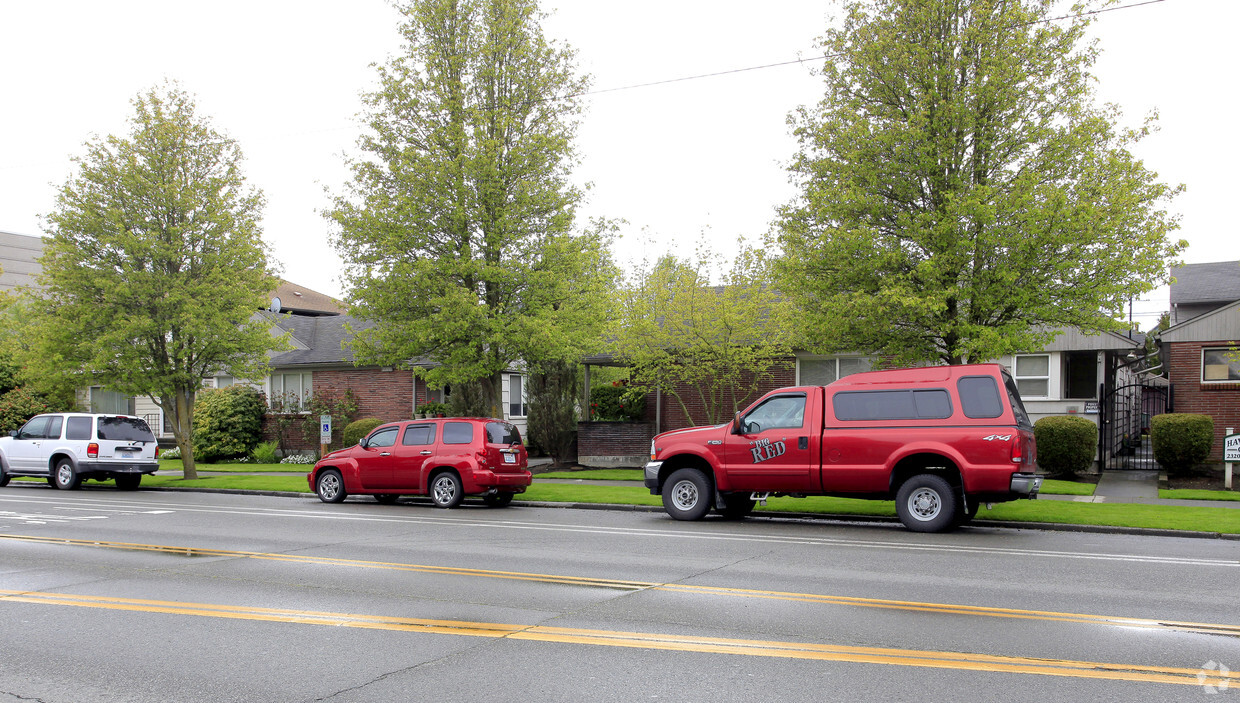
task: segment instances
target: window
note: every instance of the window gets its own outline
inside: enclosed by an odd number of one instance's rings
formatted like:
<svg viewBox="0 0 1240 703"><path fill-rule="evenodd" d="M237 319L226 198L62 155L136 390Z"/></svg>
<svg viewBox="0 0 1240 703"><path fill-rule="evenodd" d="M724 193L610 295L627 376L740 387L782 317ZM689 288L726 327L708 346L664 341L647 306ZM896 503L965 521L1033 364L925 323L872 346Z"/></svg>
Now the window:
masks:
<svg viewBox="0 0 1240 703"><path fill-rule="evenodd" d="M989 376L969 376L958 379L957 386L963 410L966 417L974 419L986 419L1000 417L1003 413L1003 408L997 385L994 379Z"/></svg>
<svg viewBox="0 0 1240 703"><path fill-rule="evenodd" d="M407 446L416 446L433 444L434 440L434 425L409 425L405 431L402 440L402 445Z"/></svg>
<svg viewBox="0 0 1240 703"><path fill-rule="evenodd" d="M446 385L441 388L432 388L428 386L426 391L425 402L448 403L450 396L450 386Z"/></svg>
<svg viewBox="0 0 1240 703"><path fill-rule="evenodd" d="M34 417L21 428L16 436L17 439L41 439L45 438L45 433L50 417L46 416Z"/></svg>
<svg viewBox="0 0 1240 703"><path fill-rule="evenodd" d="M60 439L64 418L60 416L52 416L46 428L44 436L49 439Z"/></svg>
<svg viewBox="0 0 1240 703"><path fill-rule="evenodd" d="M1096 352L1066 352L1064 356L1064 399L1093 399L1097 397L1099 387L1098 378L1098 356Z"/></svg>
<svg viewBox="0 0 1240 703"><path fill-rule="evenodd" d="M470 444L473 440L473 424L466 422L448 422L444 424L442 439L444 444Z"/></svg>
<svg viewBox="0 0 1240 703"><path fill-rule="evenodd" d="M745 433L753 433L776 429L799 429L803 427L806 398L802 393L793 395L777 396L768 399L744 417Z"/></svg>
<svg viewBox="0 0 1240 703"><path fill-rule="evenodd" d="M1013 374L1022 397L1029 398L1049 398L1049 380L1050 372L1049 355L1017 355L1015 359L1015 369Z"/></svg>
<svg viewBox="0 0 1240 703"><path fill-rule="evenodd" d="M281 373L273 374L270 381L271 389L270 397L283 404L287 412L305 412L307 404L313 392L312 373L305 373Z"/></svg>
<svg viewBox="0 0 1240 703"><path fill-rule="evenodd" d="M812 359L798 359L798 385L826 385L846 376L871 370L871 359L862 357L842 357L840 358Z"/></svg>
<svg viewBox="0 0 1240 703"><path fill-rule="evenodd" d="M508 446L515 444L521 444L521 437L517 428L511 424L495 422L488 422L486 428L489 444L500 444Z"/></svg>
<svg viewBox="0 0 1240 703"><path fill-rule="evenodd" d="M526 414L525 405L523 376L516 374L509 376L509 417L524 417Z"/></svg>
<svg viewBox="0 0 1240 703"><path fill-rule="evenodd" d="M370 435L367 441L367 447L375 447L380 448L391 447L396 443L396 439L399 431L399 427L387 427L379 430Z"/></svg>
<svg viewBox="0 0 1240 703"><path fill-rule="evenodd" d="M89 440L91 437L93 418L80 416L74 416L67 419L66 439L71 440Z"/></svg>
<svg viewBox="0 0 1240 703"><path fill-rule="evenodd" d="M100 387L91 387L90 392L90 412L94 413L115 414L129 414L129 398L122 393L106 390Z"/></svg>
<svg viewBox="0 0 1240 703"><path fill-rule="evenodd" d="M1213 349L1202 349L1202 382L1235 382L1240 381L1240 349L1232 348L1217 348Z"/></svg>
<svg viewBox="0 0 1240 703"><path fill-rule="evenodd" d="M98 439L105 440L131 442L152 442L156 439L145 421L139 418L111 417L100 417L98 421Z"/></svg>
<svg viewBox="0 0 1240 703"><path fill-rule="evenodd" d="M837 419L849 421L927 419L948 419L952 413L950 397L946 390L940 389L925 390L908 390L843 392L833 395L833 407Z"/></svg>

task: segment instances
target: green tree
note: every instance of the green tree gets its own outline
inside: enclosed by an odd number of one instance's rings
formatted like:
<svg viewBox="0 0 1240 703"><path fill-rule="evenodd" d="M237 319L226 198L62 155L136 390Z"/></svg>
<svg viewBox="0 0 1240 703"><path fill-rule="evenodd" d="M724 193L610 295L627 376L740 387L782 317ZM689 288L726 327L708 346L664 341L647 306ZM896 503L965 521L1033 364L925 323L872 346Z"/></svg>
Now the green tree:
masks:
<svg viewBox="0 0 1240 703"><path fill-rule="evenodd" d="M266 352L283 344L257 314L275 285L258 225L263 196L248 185L240 170L241 153L236 143L215 130L208 119L198 116L192 98L174 83L136 96L130 134L89 141L76 171L59 193L56 210L47 217L49 235L41 262L45 293L35 303L41 363L79 381L79 385L101 385L123 393L149 396L157 401L171 422L188 478L196 476L191 437L195 395L205 377L224 370L243 378L260 378L266 373Z"/></svg>
<svg viewBox="0 0 1240 703"><path fill-rule="evenodd" d="M340 227L334 243L347 263L351 285L347 298L352 314L375 325L358 333L352 345L360 363L395 364L421 358L438 363L416 371L434 387L479 382L491 416L500 410L501 374L515 360L576 359L600 340L614 269L608 249L609 225L598 223L580 235L573 232L574 213L582 194L569 183L580 95L588 83L574 74L573 52L545 40L536 3L529 0L416 0L402 6L405 52L379 69L379 88L366 96L369 130L358 142L365 155L349 160L353 178L328 215Z"/></svg>
<svg viewBox="0 0 1240 703"><path fill-rule="evenodd" d="M1166 280L1169 262L1186 244L1168 239L1179 220L1165 209L1179 188L1165 185L1128 150L1152 129L1121 130L1115 106L1096 107L1089 71L1099 50L1083 41L1088 14L1050 22L1056 3L1039 0L848 0L842 23L825 34L825 96L816 109L802 108L790 118L801 147L790 168L804 194L782 210L778 223L780 289L803 307L808 341L819 351L861 351L889 356L896 361L966 362L1042 347L1058 327L1071 326L1090 332L1120 329L1122 304Z"/></svg>
<svg viewBox="0 0 1240 703"><path fill-rule="evenodd" d="M530 370L528 394L527 440L545 451L557 466L566 464L571 455L577 428L577 405L579 390L577 364L562 361L550 361Z"/></svg>
<svg viewBox="0 0 1240 703"><path fill-rule="evenodd" d="M620 359L632 367L631 387L648 391L659 389L675 398L688 421L693 422L687 402L691 395L704 410L708 424L723 422L753 398L761 380L779 360L792 356L795 326L790 305L769 285L769 263L760 252L742 247L740 255L726 273L718 256L699 252L697 262L684 261L669 255L661 258L653 265L642 265L622 291L619 330L613 345ZM716 272L722 285L711 285L712 271Z"/></svg>

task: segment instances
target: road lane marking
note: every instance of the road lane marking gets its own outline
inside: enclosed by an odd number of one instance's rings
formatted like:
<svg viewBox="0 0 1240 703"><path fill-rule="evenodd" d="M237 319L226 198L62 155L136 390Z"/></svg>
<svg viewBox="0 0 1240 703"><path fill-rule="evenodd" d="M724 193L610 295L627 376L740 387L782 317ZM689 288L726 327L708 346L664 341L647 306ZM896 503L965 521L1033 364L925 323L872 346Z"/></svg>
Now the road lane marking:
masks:
<svg viewBox="0 0 1240 703"><path fill-rule="evenodd" d="M469 517L470 510L457 515L404 514L388 511L378 513L337 511L325 506L321 509L213 507L192 504L155 501L126 502L122 499L57 498L21 497L6 495L0 497L0 501L47 503L59 506L68 500L81 504L116 507L126 505L137 511L169 509L179 512L356 522L374 522L399 524L449 526L454 528L507 529L512 530L693 540L702 540L787 545L823 546L878 550L943 553L948 554L1014 556L1024 558L1088 560L1175 566L1240 568L1240 559L1225 559L1066 551L936 543L921 543L830 537L811 535L770 535L753 530L742 532L724 530L708 531L686 527L662 529L580 525L493 519L494 513L486 520ZM347 504L352 509L361 504Z"/></svg>
<svg viewBox="0 0 1240 703"><path fill-rule="evenodd" d="M909 649L846 646L809 642L750 640L685 635L398 617L158 600L135 599L66 593L0 590L0 602L81 607L122 611L398 631L498 638L543 642L719 654L976 671L1139 682L1224 687L1240 683L1240 673L1209 672L1204 675L1201 669Z"/></svg>
<svg viewBox="0 0 1240 703"><path fill-rule="evenodd" d="M1240 637L1240 625L1205 623L1062 612L883 599L670 583L649 582L548 574L400 563L314 556L215 549L35 536L0 534L0 539L32 543L140 551L194 557L240 558L282 562L415 572L443 575L528 581L630 591L654 590L682 594L777 600L918 612L1101 625Z"/></svg>

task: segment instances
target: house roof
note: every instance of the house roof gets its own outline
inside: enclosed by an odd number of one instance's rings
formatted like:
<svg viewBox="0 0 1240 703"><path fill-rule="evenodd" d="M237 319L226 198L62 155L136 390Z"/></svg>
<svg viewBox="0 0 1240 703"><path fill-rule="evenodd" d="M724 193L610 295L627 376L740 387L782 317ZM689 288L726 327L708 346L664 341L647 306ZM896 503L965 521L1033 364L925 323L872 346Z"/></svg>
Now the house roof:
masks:
<svg viewBox="0 0 1240 703"><path fill-rule="evenodd" d="M330 315L310 316L280 313L263 312L265 316L281 329L289 332L293 350L275 353L268 362L274 367L283 367L303 365L354 364L354 353L344 344L358 331L372 327L373 323L358 320L346 315Z"/></svg>
<svg viewBox="0 0 1240 703"><path fill-rule="evenodd" d="M1228 261L1211 263L1189 264L1171 269L1170 301L1173 307L1178 305L1221 304L1240 299L1240 261Z"/></svg>
<svg viewBox="0 0 1240 703"><path fill-rule="evenodd" d="M273 298L279 298L280 312L288 312L297 315L343 315L346 311L342 303L328 295L315 291L309 288L283 279L279 279L279 285L271 294Z"/></svg>
<svg viewBox="0 0 1240 703"><path fill-rule="evenodd" d="M1208 342L1240 339L1240 296L1206 313L1168 328L1158 335L1159 339L1164 342Z"/></svg>

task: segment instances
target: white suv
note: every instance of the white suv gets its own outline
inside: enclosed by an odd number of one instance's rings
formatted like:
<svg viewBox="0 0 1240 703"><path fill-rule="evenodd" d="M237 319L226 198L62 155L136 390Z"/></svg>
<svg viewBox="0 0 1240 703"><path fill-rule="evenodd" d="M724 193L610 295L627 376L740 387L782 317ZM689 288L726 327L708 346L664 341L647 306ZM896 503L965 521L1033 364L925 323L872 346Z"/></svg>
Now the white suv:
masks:
<svg viewBox="0 0 1240 703"><path fill-rule="evenodd" d="M153 433L143 419L131 416L76 413L54 413L35 416L8 437L0 437L0 486L6 486L13 476L46 477L49 484L61 489L78 489L84 479L104 480L115 479L118 489L133 490L139 486L142 475L154 473L158 468L158 445Z"/></svg>

